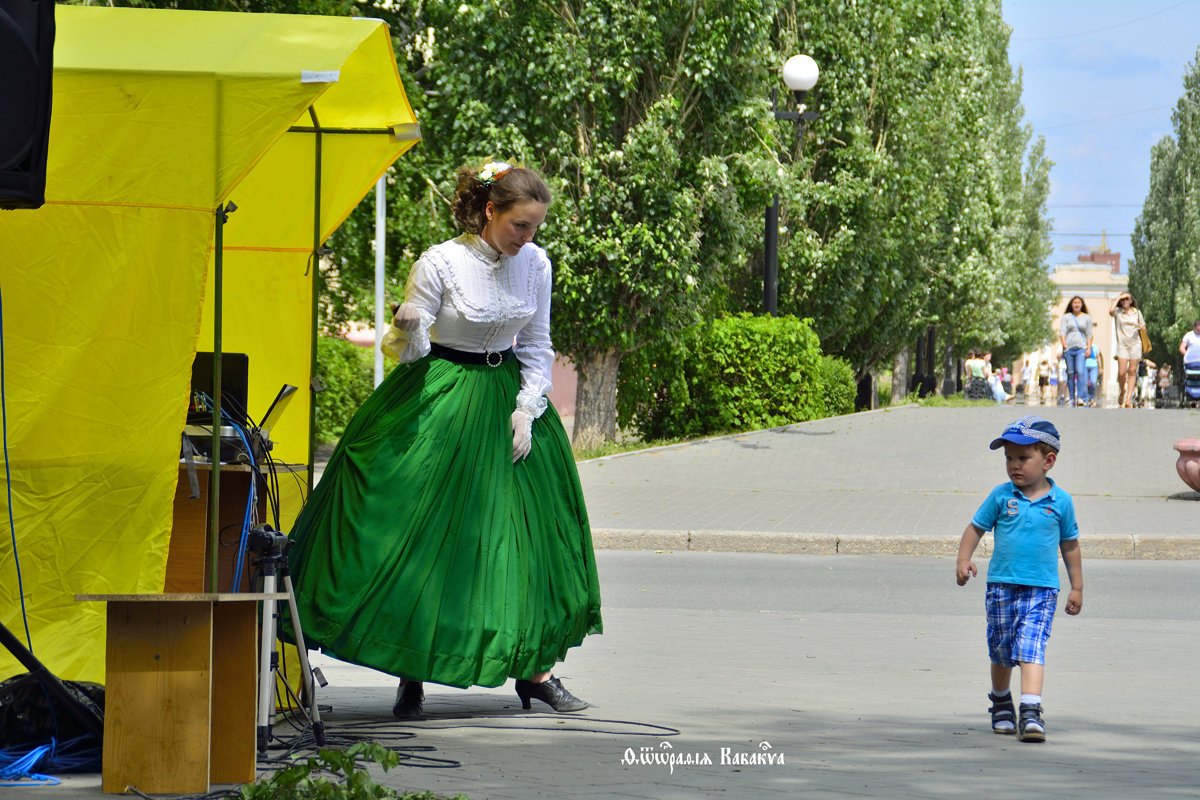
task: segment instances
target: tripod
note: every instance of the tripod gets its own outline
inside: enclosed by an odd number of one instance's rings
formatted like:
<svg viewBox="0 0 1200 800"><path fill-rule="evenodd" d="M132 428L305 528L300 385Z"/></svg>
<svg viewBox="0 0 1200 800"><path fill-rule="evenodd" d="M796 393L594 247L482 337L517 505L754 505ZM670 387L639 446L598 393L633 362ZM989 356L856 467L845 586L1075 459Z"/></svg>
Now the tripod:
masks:
<svg viewBox="0 0 1200 800"><path fill-rule="evenodd" d="M292 541L266 524L251 530L248 548L260 557L256 563L261 567L263 578L262 592L270 596L277 591L277 579L282 578L282 589L286 593L301 669L302 697L307 699L307 708L302 707L310 721L316 744L322 746L327 744L315 695L315 686L304 640L285 554ZM274 710L272 684L279 667L278 654L275 645L279 619L276 598L263 599L259 669L257 729L257 747L260 754L266 754L275 717Z"/></svg>

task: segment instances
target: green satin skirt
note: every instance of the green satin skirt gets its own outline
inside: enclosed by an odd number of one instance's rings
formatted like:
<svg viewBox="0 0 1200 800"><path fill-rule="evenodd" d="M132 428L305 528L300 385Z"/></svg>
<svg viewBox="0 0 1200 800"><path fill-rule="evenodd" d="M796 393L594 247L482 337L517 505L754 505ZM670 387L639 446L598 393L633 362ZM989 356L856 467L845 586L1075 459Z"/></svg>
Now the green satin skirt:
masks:
<svg viewBox="0 0 1200 800"><path fill-rule="evenodd" d="M514 359L499 367L463 365L428 357L395 368L353 417L293 529L289 566L306 645L336 658L400 676L454 686L498 686L509 677L525 678L548 670L587 635L602 630L598 578L583 494L565 430L552 405L533 425L531 455L513 465L511 418L519 385L519 366Z"/></svg>

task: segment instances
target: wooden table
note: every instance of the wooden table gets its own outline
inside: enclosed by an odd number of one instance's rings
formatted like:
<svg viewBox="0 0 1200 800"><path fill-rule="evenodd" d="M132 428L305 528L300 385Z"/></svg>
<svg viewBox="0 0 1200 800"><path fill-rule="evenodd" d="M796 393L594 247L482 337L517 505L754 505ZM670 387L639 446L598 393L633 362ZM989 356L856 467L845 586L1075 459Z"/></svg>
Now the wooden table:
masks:
<svg viewBox="0 0 1200 800"><path fill-rule="evenodd" d="M79 594L76 601L107 601L106 681L102 781L104 793L127 793L131 786L145 793L207 794L211 784L246 783L255 780L258 640L258 602L267 599L286 601L286 593L246 593L230 594L182 593L168 594Z"/></svg>

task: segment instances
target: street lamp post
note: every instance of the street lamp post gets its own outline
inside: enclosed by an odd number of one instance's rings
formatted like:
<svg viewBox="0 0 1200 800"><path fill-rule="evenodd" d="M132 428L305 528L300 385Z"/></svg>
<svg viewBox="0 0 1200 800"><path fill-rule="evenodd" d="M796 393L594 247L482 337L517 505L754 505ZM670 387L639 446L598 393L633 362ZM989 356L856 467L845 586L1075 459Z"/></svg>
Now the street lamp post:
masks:
<svg viewBox="0 0 1200 800"><path fill-rule="evenodd" d="M806 55L797 55L788 59L782 70L784 81L793 94L796 106L795 111L780 111L777 104L777 88L773 88L771 93L772 111L776 120L789 120L796 122L796 141L802 144L805 122L818 118L817 112L807 110L804 101L807 92L811 90L818 80L819 70L814 60ZM778 246L779 194L774 193L772 205L766 209L765 220L764 249L764 278L763 301L765 313L775 315L777 308L778 272Z"/></svg>

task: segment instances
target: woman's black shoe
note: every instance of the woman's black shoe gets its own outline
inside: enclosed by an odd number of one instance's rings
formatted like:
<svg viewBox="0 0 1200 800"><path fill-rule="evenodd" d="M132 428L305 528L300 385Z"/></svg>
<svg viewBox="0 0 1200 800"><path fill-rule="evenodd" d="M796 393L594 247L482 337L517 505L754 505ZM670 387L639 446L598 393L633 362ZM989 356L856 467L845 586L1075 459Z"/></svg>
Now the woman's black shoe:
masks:
<svg viewBox="0 0 1200 800"><path fill-rule="evenodd" d="M531 709L530 698L537 699L551 706L557 712L573 712L588 708L589 704L581 700L573 695L563 687L560 680L551 676L547 681L536 683L526 680L516 680L516 691L522 702L522 709Z"/></svg>
<svg viewBox="0 0 1200 800"><path fill-rule="evenodd" d="M405 719L419 718L422 716L423 690L423 682L412 680L407 680L399 686L395 704L393 708L393 714L396 718Z"/></svg>

